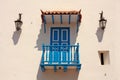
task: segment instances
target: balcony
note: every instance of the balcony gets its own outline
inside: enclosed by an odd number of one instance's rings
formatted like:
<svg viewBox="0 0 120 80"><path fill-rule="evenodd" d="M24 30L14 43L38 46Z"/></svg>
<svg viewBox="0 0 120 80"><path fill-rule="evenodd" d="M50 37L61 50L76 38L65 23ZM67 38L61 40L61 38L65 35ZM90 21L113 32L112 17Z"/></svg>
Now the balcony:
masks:
<svg viewBox="0 0 120 80"><path fill-rule="evenodd" d="M65 73L67 71L68 67L73 67L79 71L81 68L81 66L79 58L79 44L76 45L42 45L42 51L43 49L42 53L42 57L40 67L41 65L41 69L43 72L47 69L45 68L48 67L52 66L55 72L59 69L62 69L60 68L62 67ZM61 67L59 67L60 65Z"/></svg>

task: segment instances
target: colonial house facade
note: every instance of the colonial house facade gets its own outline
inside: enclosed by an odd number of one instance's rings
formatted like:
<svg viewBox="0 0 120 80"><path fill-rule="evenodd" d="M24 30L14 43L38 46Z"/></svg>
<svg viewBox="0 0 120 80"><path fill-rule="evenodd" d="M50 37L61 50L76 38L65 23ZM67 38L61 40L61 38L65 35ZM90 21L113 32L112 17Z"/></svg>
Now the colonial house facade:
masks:
<svg viewBox="0 0 120 80"><path fill-rule="evenodd" d="M75 0L77 1L69 0L46 0L48 1L42 0L14 0L10 1L6 0L5 1L1 1L0 6L1 4L0 11L1 9L0 18L1 16L0 23L0 63L0 80L120 80L120 73L119 69L120 65L119 62L120 58L120 46L119 48L120 40L119 35L120 33L119 28L120 30L119 23L120 16L118 13L120 12L119 7L120 0L112 1L114 0L97 0L99 1L94 0L90 1L84 0Z"/></svg>

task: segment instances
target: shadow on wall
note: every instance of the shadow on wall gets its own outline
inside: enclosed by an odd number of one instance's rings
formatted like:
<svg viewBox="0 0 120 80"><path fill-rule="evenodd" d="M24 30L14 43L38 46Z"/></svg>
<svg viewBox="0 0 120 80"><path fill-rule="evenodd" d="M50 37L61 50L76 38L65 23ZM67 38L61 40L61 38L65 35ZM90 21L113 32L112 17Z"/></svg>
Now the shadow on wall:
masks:
<svg viewBox="0 0 120 80"><path fill-rule="evenodd" d="M78 23L79 27L76 27L76 25L71 25L70 30L70 41L72 45L73 43L73 45L79 42L76 42L77 38L79 35L80 23L79 25Z"/></svg>
<svg viewBox="0 0 120 80"><path fill-rule="evenodd" d="M14 45L16 45L18 42L22 31L20 30L18 31L16 31L14 32L12 37Z"/></svg>
<svg viewBox="0 0 120 80"><path fill-rule="evenodd" d="M75 70L69 69L71 70L67 70L67 72L62 71L64 70L59 70L56 72L53 71L55 70L47 70L44 72L41 71L40 68L39 68L37 76L37 80L78 80L79 72Z"/></svg>
<svg viewBox="0 0 120 80"><path fill-rule="evenodd" d="M54 26L59 27L63 27L59 25L53 25L55 26L51 25L46 26L46 33L44 33L44 24L41 24L40 28L41 26L40 31L38 35L38 39L37 39L35 48L39 48L37 49L41 51L42 49L42 44L46 44L49 45L50 43L50 28L51 26L56 27ZM76 32L76 27L75 29L76 26L75 25L71 25L70 30L70 42L71 44L75 44L76 43L77 35L78 37L78 32Z"/></svg>
<svg viewBox="0 0 120 80"><path fill-rule="evenodd" d="M54 72L54 69L49 70L49 69L44 72L41 71L41 69L40 65L38 71L37 76L37 80L78 80L78 78L79 72L75 70L70 69L72 70L67 70L67 72L65 72L62 70L57 70L57 72ZM42 46L43 42L45 44L50 44L50 28L51 26L56 27L54 26L58 27L56 26L60 27L64 27L60 25L55 26L57 25L52 25L46 26L46 33L44 33L44 26L42 23L40 27L40 31L38 35L38 39L37 39L35 48L38 48L38 50L42 51ZM76 33L76 27L75 29L76 26L75 25L71 25L70 30L70 42L71 44L75 44L76 42L76 38L77 40L78 33Z"/></svg>
<svg viewBox="0 0 120 80"><path fill-rule="evenodd" d="M42 50L42 44L44 43L45 44L49 42L48 34L49 35L46 30L46 33L44 33L44 25L42 23L41 25L40 28L41 26L40 31L38 35L38 39L37 39L35 48L38 48L38 50Z"/></svg>
<svg viewBox="0 0 120 80"><path fill-rule="evenodd" d="M96 35L98 39L99 42L102 42L104 31L105 30L102 30L99 26L96 32Z"/></svg>

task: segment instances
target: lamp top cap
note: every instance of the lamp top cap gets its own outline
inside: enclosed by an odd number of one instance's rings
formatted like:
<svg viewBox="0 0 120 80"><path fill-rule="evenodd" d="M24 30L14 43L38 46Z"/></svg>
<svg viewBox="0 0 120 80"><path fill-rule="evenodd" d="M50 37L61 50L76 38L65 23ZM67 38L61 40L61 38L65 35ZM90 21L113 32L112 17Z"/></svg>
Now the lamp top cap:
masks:
<svg viewBox="0 0 120 80"><path fill-rule="evenodd" d="M22 13L19 13L19 15L22 15Z"/></svg>

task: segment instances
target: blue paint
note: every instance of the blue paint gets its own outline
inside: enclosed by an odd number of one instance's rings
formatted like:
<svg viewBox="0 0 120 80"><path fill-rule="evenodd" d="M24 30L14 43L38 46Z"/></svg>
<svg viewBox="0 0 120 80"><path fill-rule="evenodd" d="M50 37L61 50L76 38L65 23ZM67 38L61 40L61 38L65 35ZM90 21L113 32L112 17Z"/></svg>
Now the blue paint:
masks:
<svg viewBox="0 0 120 80"><path fill-rule="evenodd" d="M61 63L61 61L58 61L61 59L61 55L64 55L62 57L62 61L65 62L66 61L66 57L68 53L68 49L66 49L66 46L65 46L61 48L56 46L57 45L70 45L70 31L69 27L53 27L51 28L50 41L51 39L50 44L53 45L55 45L55 47L53 46L51 49L52 53L50 54L53 54L54 60L54 62L58 62ZM62 50L63 52L60 53L60 50ZM63 50L62 48L64 48L64 51Z"/></svg>
<svg viewBox="0 0 120 80"><path fill-rule="evenodd" d="M57 69L56 67L59 66L63 66L64 70L65 73L67 71L67 67L70 66L75 66L78 71L81 69L81 65L79 59L79 44L76 45L43 45L42 47L43 53L42 54L42 58L40 66L41 66L41 69L44 73L45 69L46 71L45 66L53 66L54 68L55 73ZM55 50L52 48L56 48L57 49L58 47L59 50ZM63 48L67 48L65 50L61 49ZM44 59L46 58L46 54L48 59Z"/></svg>
<svg viewBox="0 0 120 80"><path fill-rule="evenodd" d="M44 64L44 55L45 51L44 44L42 46L43 53L42 51L42 59L41 63Z"/></svg>
<svg viewBox="0 0 120 80"><path fill-rule="evenodd" d="M55 65L54 67L54 72L56 72L57 71L57 67Z"/></svg>
<svg viewBox="0 0 120 80"><path fill-rule="evenodd" d="M45 72L45 68L42 64L41 66L41 71L44 72Z"/></svg>
<svg viewBox="0 0 120 80"><path fill-rule="evenodd" d="M64 66L64 72L68 71L67 70L67 66Z"/></svg>
<svg viewBox="0 0 120 80"><path fill-rule="evenodd" d="M61 36L63 36L63 40L66 40L67 38L67 32L65 31L63 31L63 35Z"/></svg>
<svg viewBox="0 0 120 80"><path fill-rule="evenodd" d="M60 19L61 25L63 23L62 20L62 15L60 15Z"/></svg>
<svg viewBox="0 0 120 80"><path fill-rule="evenodd" d="M67 60L66 61L67 52L64 52L63 50L62 55L62 59L63 57L62 62L66 62Z"/></svg>
<svg viewBox="0 0 120 80"><path fill-rule="evenodd" d="M44 22L46 25L46 18L44 14L43 19L44 17Z"/></svg>
<svg viewBox="0 0 120 80"><path fill-rule="evenodd" d="M46 33L46 19L45 15L43 16L44 20L44 33Z"/></svg>
<svg viewBox="0 0 120 80"><path fill-rule="evenodd" d="M54 36L53 37L55 38L53 38L55 41L58 40L58 36L59 32L58 31L54 31Z"/></svg>
<svg viewBox="0 0 120 80"><path fill-rule="evenodd" d="M80 63L79 56L80 58L79 53L80 55L79 50L79 43L77 43L77 56L78 60L77 58L78 63Z"/></svg>
<svg viewBox="0 0 120 80"><path fill-rule="evenodd" d="M61 52L59 52L59 54L58 57L59 55L58 63L61 64Z"/></svg>
<svg viewBox="0 0 120 80"><path fill-rule="evenodd" d="M49 57L48 63L51 64L52 62L52 58L53 58L52 54L52 50L51 52L50 50Z"/></svg>
<svg viewBox="0 0 120 80"><path fill-rule="evenodd" d="M54 15L52 15L52 22L54 25Z"/></svg>
<svg viewBox="0 0 120 80"><path fill-rule="evenodd" d="M70 53L70 48L69 46L69 51L67 55L68 57L68 64L70 64L70 57L71 51Z"/></svg>
<svg viewBox="0 0 120 80"><path fill-rule="evenodd" d="M70 59L68 60L72 61L72 45L70 48L70 53L69 56L70 54Z"/></svg>
<svg viewBox="0 0 120 80"><path fill-rule="evenodd" d="M76 28L76 32L78 32L79 28L79 15L77 15L77 19L76 24L77 25Z"/></svg>
<svg viewBox="0 0 120 80"><path fill-rule="evenodd" d="M53 62L58 62L59 60L59 52L58 51L54 51L53 54Z"/></svg>
<svg viewBox="0 0 120 80"><path fill-rule="evenodd" d="M69 19L68 22L70 25L71 19L71 15L69 15Z"/></svg>
<svg viewBox="0 0 120 80"><path fill-rule="evenodd" d="M53 66L54 68L55 73L57 70L57 66L62 66L64 70L64 72L66 72L68 67L71 66L75 66L78 71L81 69L81 65L79 59L79 44L75 45L70 45L70 28L68 27L51 27L50 36L50 45L44 45L43 43L42 48L42 58L40 66L41 66L41 69L44 73L45 69L46 71L45 66ZM46 25L44 22L44 26L45 30L44 30L46 33ZM53 22L55 21L53 20L52 20ZM61 22L62 24L62 21Z"/></svg>
<svg viewBox="0 0 120 80"><path fill-rule="evenodd" d="M53 27L51 28L50 37L50 44L52 45L56 44L60 45L65 44L70 45L70 28L68 27ZM55 34L55 35L52 34L56 33ZM66 33L66 31L67 31L67 32ZM57 41L57 39L58 39L58 40ZM67 39L67 40L66 41L66 39Z"/></svg>
<svg viewBox="0 0 120 80"><path fill-rule="evenodd" d="M46 33L46 24L44 22L44 33Z"/></svg>

